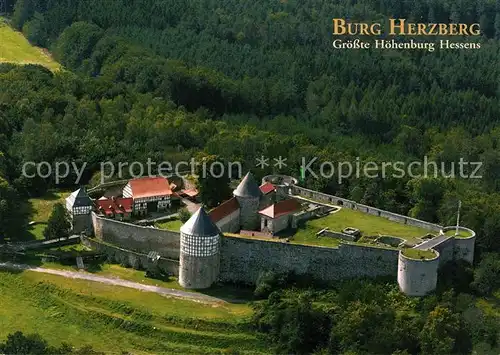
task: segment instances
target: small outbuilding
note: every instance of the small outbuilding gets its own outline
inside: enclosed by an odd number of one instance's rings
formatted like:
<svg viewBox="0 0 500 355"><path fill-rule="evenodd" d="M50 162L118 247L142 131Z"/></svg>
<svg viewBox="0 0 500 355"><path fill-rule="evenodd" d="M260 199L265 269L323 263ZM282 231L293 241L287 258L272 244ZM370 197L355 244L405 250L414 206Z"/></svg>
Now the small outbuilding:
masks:
<svg viewBox="0 0 500 355"><path fill-rule="evenodd" d="M287 199L274 204L258 212L261 216L261 231L269 233L273 235L285 229L286 229L292 225L293 214L301 210L302 206L296 199Z"/></svg>

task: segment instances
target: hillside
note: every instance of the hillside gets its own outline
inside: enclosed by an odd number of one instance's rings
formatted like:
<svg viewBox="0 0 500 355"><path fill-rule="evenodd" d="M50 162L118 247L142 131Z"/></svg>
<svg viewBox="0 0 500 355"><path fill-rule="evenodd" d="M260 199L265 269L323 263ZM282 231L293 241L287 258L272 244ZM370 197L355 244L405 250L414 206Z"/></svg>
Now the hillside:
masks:
<svg viewBox="0 0 500 355"><path fill-rule="evenodd" d="M40 48L35 47L29 43L27 39L20 33L15 31L10 27L7 24L4 19L0 18L0 38L2 39L0 42L0 62L23 64L38 64L46 67L52 70L56 70L60 69L60 65L53 60L48 52Z"/></svg>
<svg viewBox="0 0 500 355"><path fill-rule="evenodd" d="M167 298L155 294L87 281L67 279L62 277L28 272L17 274L0 271L0 286L2 305L0 316L2 324L10 326L2 326L0 330L0 340L15 329L27 333L38 333L48 340L52 346L59 346L63 341L77 346L92 345L94 349L108 353L131 352L135 354L151 354L179 352L185 354L218 353L225 350L238 349L243 353L267 353L266 349L245 326L251 311L247 305L224 305L200 304L195 302Z"/></svg>
<svg viewBox="0 0 500 355"><path fill-rule="evenodd" d="M104 285L37 274L0 272L0 332L0 354L6 337L17 330L39 333L56 347L65 339L79 347L89 343L102 352L173 353L413 354L498 354L500 341L500 0L426 0L415 2L395 0L292 0L244 2L240 0L112 0L17 0L9 17L12 28L0 23L0 247L25 239L42 239L45 224L29 225L29 221L48 222L51 207L69 191L104 180L127 180L137 173L130 167L153 162L185 167L188 162L220 162L225 167L234 162L241 167L241 175L252 170L257 180L272 173L296 176L300 186L441 225L455 225L460 210L460 224L477 232L474 266L462 261L441 265L436 292L421 298L410 298L401 293L394 280L347 280L329 286L302 275L262 272L255 288L256 304L204 305ZM402 18L415 22L480 24L480 36L454 40L479 42L478 50L335 50L332 45L332 17L366 22ZM227 177L201 179L200 197L212 194L208 209L232 196ZM357 210L344 215L346 223L325 219L333 229L360 226L373 234L379 226L375 215L358 222ZM317 243L318 220L313 220L300 227L293 242ZM382 222L389 234L411 238L422 233L419 229ZM101 274L143 279L140 274L104 263ZM178 230L178 220L163 226ZM368 163L382 171L365 171ZM207 172L198 164L195 173Z"/></svg>

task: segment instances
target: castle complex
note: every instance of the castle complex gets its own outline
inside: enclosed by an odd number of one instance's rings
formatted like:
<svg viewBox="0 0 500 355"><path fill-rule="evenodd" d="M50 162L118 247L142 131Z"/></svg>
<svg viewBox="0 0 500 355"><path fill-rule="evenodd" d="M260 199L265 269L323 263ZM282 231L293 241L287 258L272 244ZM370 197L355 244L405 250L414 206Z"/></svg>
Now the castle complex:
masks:
<svg viewBox="0 0 500 355"><path fill-rule="evenodd" d="M233 197L209 212L200 207L180 229L180 233L151 227L144 227L110 218L95 206L100 204L91 201L83 188L68 197L67 206L73 219L73 227L77 233L84 231L85 226L91 225L91 230L86 232L94 238L84 238L90 245L105 252L116 260L126 260L130 265L148 264L147 254L154 253L160 256L156 265L165 271L178 277L181 287L196 289L207 288L217 282L236 282L250 284L256 283L262 272L269 271L280 273L293 272L326 281L333 281L345 278L362 277L392 276L397 280L401 290L410 296L421 296L433 291L437 286L438 267L451 260L464 260L473 263L475 232L462 226L445 227L378 209L345 199L300 187L294 178L286 176L267 176L259 186L250 172L241 181L233 193ZM296 243L292 233L313 218L321 223L322 218L342 218L335 214L342 209L360 211L362 216L369 215L428 231L411 243L403 237L394 237L389 235L367 236L362 229L358 230L356 225L340 230L331 231L325 228L312 237L335 238L339 240L338 247L329 247ZM155 210L166 205L172 198L154 198L149 201L155 203ZM175 196L163 182L155 181L155 186L164 186L157 191ZM127 206L139 206L141 213L148 206L131 201ZM126 197L115 198L133 198L131 193Z"/></svg>

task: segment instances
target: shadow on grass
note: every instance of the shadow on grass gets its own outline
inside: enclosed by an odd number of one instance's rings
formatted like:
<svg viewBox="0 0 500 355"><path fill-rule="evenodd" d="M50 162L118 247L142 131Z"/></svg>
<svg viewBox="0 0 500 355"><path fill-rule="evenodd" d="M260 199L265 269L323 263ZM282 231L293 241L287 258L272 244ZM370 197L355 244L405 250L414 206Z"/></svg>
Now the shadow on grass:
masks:
<svg viewBox="0 0 500 355"><path fill-rule="evenodd" d="M296 228L288 228L286 229L281 231L275 234L275 237L280 238L291 238L297 233L298 229Z"/></svg>
<svg viewBox="0 0 500 355"><path fill-rule="evenodd" d="M232 284L224 284L220 283L214 285L208 289L202 290L197 290L197 292L210 296L222 299L230 303L245 303L250 302L256 300L254 293L254 287L244 285Z"/></svg>
<svg viewBox="0 0 500 355"><path fill-rule="evenodd" d="M102 268L102 264L98 263L90 263L86 265L85 266L85 271L89 272L90 273L95 273L99 272L103 270Z"/></svg>
<svg viewBox="0 0 500 355"><path fill-rule="evenodd" d="M0 249L0 262L5 263L9 262L13 264L20 264L27 265L33 267L38 267L43 265L42 259L36 255L32 253L28 252L20 253L22 252L2 252ZM9 271L13 273L22 273L24 270L5 268L0 268L0 270L5 270Z"/></svg>

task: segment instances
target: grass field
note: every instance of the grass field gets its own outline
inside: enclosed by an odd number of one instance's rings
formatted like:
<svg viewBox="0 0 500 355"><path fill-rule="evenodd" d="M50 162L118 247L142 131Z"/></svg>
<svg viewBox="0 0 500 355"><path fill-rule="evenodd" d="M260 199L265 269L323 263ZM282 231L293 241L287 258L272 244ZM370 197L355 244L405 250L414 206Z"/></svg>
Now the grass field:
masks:
<svg viewBox="0 0 500 355"><path fill-rule="evenodd" d="M28 201L24 202L22 208L27 220L37 222L37 224L28 227L28 229L25 233L25 240L40 240L44 239L43 232L45 229L53 207L57 202L65 204L65 199L71 192L48 192L44 197L29 199Z"/></svg>
<svg viewBox="0 0 500 355"><path fill-rule="evenodd" d="M37 223L36 225L30 226L27 232L28 232L28 237L27 239L41 240L45 239L43 233L47 225L46 223Z"/></svg>
<svg viewBox="0 0 500 355"><path fill-rule="evenodd" d="M172 231L179 231L181 227L183 224L179 219L176 219L172 220L164 222L160 222L156 224L157 228L164 229Z"/></svg>
<svg viewBox="0 0 500 355"><path fill-rule="evenodd" d="M329 246L336 246L340 243L337 239L325 237L316 238L316 233L322 229L327 227L332 231L341 231L347 227L351 227L359 229L364 236L371 236L386 235L400 237L411 242L430 232L425 229L406 225L391 221L384 218L345 208L341 210L325 217L307 221L303 227L299 228L293 237L291 242L305 244Z"/></svg>
<svg viewBox="0 0 500 355"><path fill-rule="evenodd" d="M27 272L16 274L0 271L0 292L2 296L2 307L0 307L0 338L4 339L8 333L18 330L28 333L38 332L53 345L58 345L62 342L67 342L76 346L91 345L96 349L110 353L120 353L125 350L135 354L147 354L178 353L187 354L230 353L231 349L244 353L260 354L269 352L266 347L254 334L249 327L248 320L252 312L251 307L246 304L232 304L226 303L207 305L199 303L163 297L156 294L81 280L66 279L58 276Z"/></svg>
<svg viewBox="0 0 500 355"><path fill-rule="evenodd" d="M27 213L29 214L32 221L46 223L48 220L52 211L53 206L57 203L61 203L65 204L65 198L69 196L70 192L49 192L44 196L40 198L35 198L28 200Z"/></svg>
<svg viewBox="0 0 500 355"><path fill-rule="evenodd" d="M0 17L0 62L8 62L20 64L39 64L44 66L53 71L61 69L60 65L51 58L50 55L46 54L43 49L32 46L22 34L14 30L6 24L4 19Z"/></svg>

